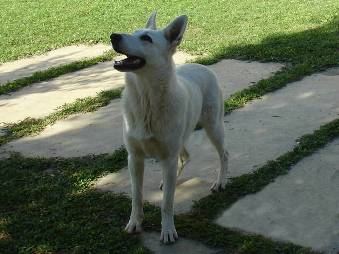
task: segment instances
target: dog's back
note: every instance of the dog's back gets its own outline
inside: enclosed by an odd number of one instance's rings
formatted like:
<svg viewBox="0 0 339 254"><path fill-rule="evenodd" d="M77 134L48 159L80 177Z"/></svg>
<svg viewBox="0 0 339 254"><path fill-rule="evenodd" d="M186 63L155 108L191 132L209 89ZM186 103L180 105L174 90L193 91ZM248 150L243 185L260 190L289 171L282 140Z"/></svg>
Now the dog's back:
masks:
<svg viewBox="0 0 339 254"><path fill-rule="evenodd" d="M216 116L220 119L223 114L223 100L222 91L218 83L216 76L213 71L205 66L198 64L184 64L186 65L179 66L176 71L178 77L178 81L182 84L189 90L199 90L201 94L201 100L202 98L201 107L201 112L199 122L199 124L204 125L206 121L216 120L211 118L212 116L210 111L217 109L219 112L213 112L215 116ZM197 98L191 98L191 100L195 100Z"/></svg>

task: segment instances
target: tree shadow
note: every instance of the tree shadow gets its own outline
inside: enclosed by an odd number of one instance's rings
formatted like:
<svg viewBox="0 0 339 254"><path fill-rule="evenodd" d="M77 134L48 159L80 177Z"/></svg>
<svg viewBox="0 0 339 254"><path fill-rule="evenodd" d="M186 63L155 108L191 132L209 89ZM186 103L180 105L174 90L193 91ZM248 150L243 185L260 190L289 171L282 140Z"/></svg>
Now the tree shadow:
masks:
<svg viewBox="0 0 339 254"><path fill-rule="evenodd" d="M108 253L129 253L142 249L137 236L127 235L122 229L128 219L130 207L130 200L124 196L97 192L85 186L91 181L105 172L113 172L127 164L125 150L120 150L111 155L87 156L82 158L62 159L28 159L14 154L11 158L0 161L2 185L0 187L2 194L0 198L0 228L1 232L0 245L1 253Z"/></svg>
<svg viewBox="0 0 339 254"><path fill-rule="evenodd" d="M337 65L339 62L339 16L336 17L330 22L322 26L317 27L304 31L286 34L278 34L266 38L257 44L239 45L228 47L222 47L213 55L199 60L203 63L210 64L218 61L224 58L232 58L253 60L266 61L277 61L288 62L293 64L304 63L309 63L318 67L327 67Z"/></svg>

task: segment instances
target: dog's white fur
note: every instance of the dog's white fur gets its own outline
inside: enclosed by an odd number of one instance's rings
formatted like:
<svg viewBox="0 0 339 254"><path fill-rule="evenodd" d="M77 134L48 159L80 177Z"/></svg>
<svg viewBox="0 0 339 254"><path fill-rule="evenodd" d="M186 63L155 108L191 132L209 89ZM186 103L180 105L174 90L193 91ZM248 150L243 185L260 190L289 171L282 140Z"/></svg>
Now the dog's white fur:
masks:
<svg viewBox="0 0 339 254"><path fill-rule="evenodd" d="M132 211L126 229L129 233L140 232L143 215L143 200L142 196L144 164L144 159L148 157L156 158L162 167L163 181L162 228L160 240L165 243L174 242L178 237L173 220L174 207L173 203L177 176L177 170L181 171L188 158L188 154L185 148L185 143L198 124L204 128L209 138L218 152L221 165L217 179L210 189L217 190L224 188L227 178L227 172L228 154L224 146L224 132L223 117L224 113L222 93L214 73L205 66L197 64L187 64L176 68L172 58L176 48L180 43L187 24L187 16L178 17L162 30L156 30L155 19L155 13L152 14L147 23L146 29L139 30L130 35L122 34L122 40L119 45L124 54L142 57L146 60L145 67L126 73L125 77L126 85L122 98L123 106L124 128L123 132L124 140L128 153L128 165L130 172L132 184ZM152 43L140 39L141 34L148 34L152 39ZM178 170L178 157L181 163Z"/></svg>

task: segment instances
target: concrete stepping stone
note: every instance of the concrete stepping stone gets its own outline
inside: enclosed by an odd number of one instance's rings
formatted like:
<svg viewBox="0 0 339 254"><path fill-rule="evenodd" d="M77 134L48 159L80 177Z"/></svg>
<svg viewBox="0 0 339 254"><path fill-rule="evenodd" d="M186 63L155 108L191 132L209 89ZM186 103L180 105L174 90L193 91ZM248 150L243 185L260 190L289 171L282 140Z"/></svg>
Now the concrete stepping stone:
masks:
<svg viewBox="0 0 339 254"><path fill-rule="evenodd" d="M63 120L57 122L52 126L47 127L40 135L31 137L26 137L16 141L12 142L5 146L5 150L22 152L26 156L41 156L46 157L57 156L66 157L83 156L90 153L94 154L109 153L123 144L122 135L122 123L121 110L119 100L114 100L111 104L96 111L91 113L75 115ZM245 62L234 60L224 60L210 67L217 73L224 91L225 97L250 85L250 83L269 77L275 71L279 70L282 66L281 64L272 64L252 62ZM96 74L96 78L104 76L108 87L113 82L111 81L113 73L111 66L106 66L107 70L103 71L100 74ZM101 79L100 82L93 82L93 87L102 89L104 83ZM115 76L115 82L122 84L123 80L122 76ZM182 57L183 61L188 57ZM0 114L6 116L2 111ZM34 105L35 109L38 106Z"/></svg>
<svg viewBox="0 0 339 254"><path fill-rule="evenodd" d="M216 221L217 224L227 227L237 228L243 230L260 234L279 240L288 241L304 246L311 247L317 250L335 254L339 252L339 138L320 151L311 156L304 159L292 168L288 175L278 177L275 182L269 185L261 191L253 195L249 195L240 200L222 214Z"/></svg>
<svg viewBox="0 0 339 254"><path fill-rule="evenodd" d="M18 60L11 62L4 63L0 65L0 84L4 84L11 81L31 75L35 72L45 70L52 67L69 63L87 58L95 57L103 54L103 53L111 48L109 45L97 44L92 46L86 45L77 45L69 46L53 50L46 53L47 54L33 56L28 58Z"/></svg>
<svg viewBox="0 0 339 254"><path fill-rule="evenodd" d="M220 254L225 252L219 249L213 249L206 246L199 242L183 238L179 236L179 240L174 244L169 245L161 244L159 240L160 233L154 233L142 232L141 237L143 245L153 252L155 254L183 254L181 253L190 254Z"/></svg>
<svg viewBox="0 0 339 254"><path fill-rule="evenodd" d="M265 164L268 160L272 160L292 149L297 138L314 130L320 126L338 117L339 111L339 102L337 98L339 91L339 68L333 69L307 77L276 92L266 96L261 100L257 100L225 117L225 125L227 145L230 155L230 173L232 177L247 173ZM193 133L188 144L188 150L191 155L191 160L187 165L178 181L175 198L175 213L181 213L189 211L194 201L209 194L209 188L216 176L219 165L218 157L214 148L210 143L203 130ZM147 161L144 180L144 198L156 205L160 205L162 198L162 192L157 188L162 177L160 166L152 161ZM130 184L129 173L127 169L123 169L116 173L105 176L96 182L96 188L106 191L123 192L130 194Z"/></svg>
<svg viewBox="0 0 339 254"><path fill-rule="evenodd" d="M42 55L38 55L27 58L1 64L0 67L0 85L14 80L32 75L35 72L45 70L52 67L57 67L55 66L66 64L86 58L90 58L98 56L103 54L107 50L112 49L110 45L97 44L92 46L84 45L77 45L69 46L50 51Z"/></svg>
<svg viewBox="0 0 339 254"><path fill-rule="evenodd" d="M88 68L60 76L54 79L29 86L7 95L0 96L0 122L6 123L17 122L28 117L39 118L47 115L56 110L56 108L66 103L72 102L78 98L83 98L89 96L94 96L102 90L106 90L121 87L124 83L124 74L113 69L113 63L110 61L100 63ZM193 57L190 55L180 52L175 55L175 61L180 65Z"/></svg>

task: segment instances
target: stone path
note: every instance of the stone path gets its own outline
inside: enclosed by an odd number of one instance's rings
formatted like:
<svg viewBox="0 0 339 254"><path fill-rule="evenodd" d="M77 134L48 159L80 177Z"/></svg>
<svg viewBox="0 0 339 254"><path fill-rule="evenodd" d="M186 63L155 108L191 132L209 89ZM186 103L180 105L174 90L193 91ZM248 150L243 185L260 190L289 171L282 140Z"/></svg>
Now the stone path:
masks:
<svg viewBox="0 0 339 254"><path fill-rule="evenodd" d="M324 149L294 166L289 174L281 177L257 194L246 196L224 212L215 222L222 226L235 228L264 235L279 240L291 242L333 254L339 252L339 140L335 140ZM311 131L328 122L339 117L339 68L332 68L324 72L314 74L266 96L262 99L256 100L226 116L225 123L227 146L230 153L230 176L237 176L247 173L290 150L295 144L295 139ZM54 124L35 137L26 137L12 142L0 148L0 159L10 151L21 152L24 156L65 157L81 156L91 154L109 153L122 145L122 121L119 100L114 100L111 104L91 113L75 115ZM56 107L80 97L94 95L100 90L123 86L123 79L120 73L114 73L111 63L101 63L93 67L25 88L5 96L0 96L0 122L15 122L28 117L41 117L53 112ZM219 166L217 155L203 131L195 131L187 145L192 158L178 182L175 200L177 213L188 212L194 201L209 194L209 187L216 174L216 170ZM225 98L257 81L268 77L280 69L283 65L277 64L224 60L214 65L210 66L217 74L223 89ZM148 233L144 232L141 236L144 245L155 253L218 253L223 251L211 249L197 242L181 238L176 245L170 246L159 245L157 233ZM163 193L157 188L161 178L160 166L153 160L146 160L144 198L159 206ZM99 190L130 193L130 182L128 170L124 168L117 173L105 176L96 181L95 186ZM181 63L190 57L184 54Z"/></svg>
<svg viewBox="0 0 339 254"><path fill-rule="evenodd" d="M314 130L320 126L338 117L339 111L339 102L336 98L339 93L339 76L331 76L330 73L336 70L330 70L326 72L313 75L266 96L261 100L257 100L225 117L225 125L227 145L230 155L230 176L238 176L248 172L292 149L297 138ZM191 155L191 160L185 169L177 187L175 199L177 213L186 212L190 210L193 201L209 194L209 187L215 178L219 163L217 154L214 148L210 143L203 130L193 133L187 147ZM150 159L146 164L144 190L144 198L159 206L162 198L162 192L157 188L161 178L161 171L159 165ZM130 183L128 170L124 169L115 174L108 175L98 180L97 187L102 190L130 193ZM24 147L25 143L20 143L16 147Z"/></svg>
<svg viewBox="0 0 339 254"><path fill-rule="evenodd" d="M66 64L86 58L90 58L98 56L103 54L107 50L111 49L111 46L101 44L97 44L92 46L83 45L79 45L69 46L50 51L43 55L39 55L28 58L0 64L0 85L21 78L32 75L35 72L45 70L49 68L58 66L59 65Z"/></svg>
<svg viewBox="0 0 339 254"><path fill-rule="evenodd" d="M144 232L140 235L144 246L146 247L156 254L176 254L174 253L183 254L181 253L190 254L220 254L224 253L222 250L209 248L202 244L196 241L194 241L180 237L178 241L174 244L170 245L164 245L159 242L159 233L152 233Z"/></svg>
<svg viewBox="0 0 339 254"><path fill-rule="evenodd" d="M47 115L56 110L56 108L66 103L72 102L78 98L83 98L89 96L95 96L99 91L117 88L123 86L123 73L117 71L113 69L113 63L109 61L97 64L91 67L64 75L54 79L29 86L12 93L0 96L0 122L8 123L13 122L17 122L28 117L39 118ZM183 53L177 53L175 59L177 63L181 64L193 57Z"/></svg>
<svg viewBox="0 0 339 254"><path fill-rule="evenodd" d="M288 175L278 177L275 182L269 185L257 194L247 196L240 200L222 214L215 222L226 227L233 227L247 231L260 234L280 240L289 241L304 246L309 246L317 250L335 254L339 252L339 138L319 152L310 157L306 158L293 167Z"/></svg>
<svg viewBox="0 0 339 254"><path fill-rule="evenodd" d="M55 156L70 157L79 156L83 156L89 153L96 154L109 153L123 144L122 135L122 120L119 100L115 100L111 104L92 113L76 115L60 121L44 130L40 135L32 137L27 137L13 142L5 146L5 150L17 151L22 153L26 156L42 156L46 157ZM14 119L22 119L30 115L35 117L45 115L53 111L55 107L64 103L67 98L67 93L73 100L77 97L86 92L87 95L94 93L105 88L111 88L123 85L123 77L121 73L112 70L111 63L103 63L106 67L95 66L82 71L81 78L77 73L67 74L73 78L65 77L60 77L57 82L61 83L60 87L52 85L57 81L53 80L45 83L62 90L58 90L50 92L39 93L36 99L29 94L27 100L19 100L20 96L12 99L0 114L0 119L7 119L7 122ZM269 77L274 72L281 68L282 64L272 64L252 62L243 62L235 60L225 60L211 67L217 74L223 89L225 97L248 86L253 82ZM182 63L191 57L179 53L177 59L177 63ZM62 87L69 88L75 86L78 90L63 91ZM24 89L13 94L23 94L24 97L28 90ZM78 79L84 80L84 84L79 85ZM28 89L33 90L40 89L34 86ZM5 106L6 100L0 102ZM44 88L45 85L38 85L36 86ZM83 88L84 85L88 86L88 89ZM26 108L31 108L31 110L23 110ZM76 82L73 86L71 82ZM16 114L13 112L22 112Z"/></svg>

